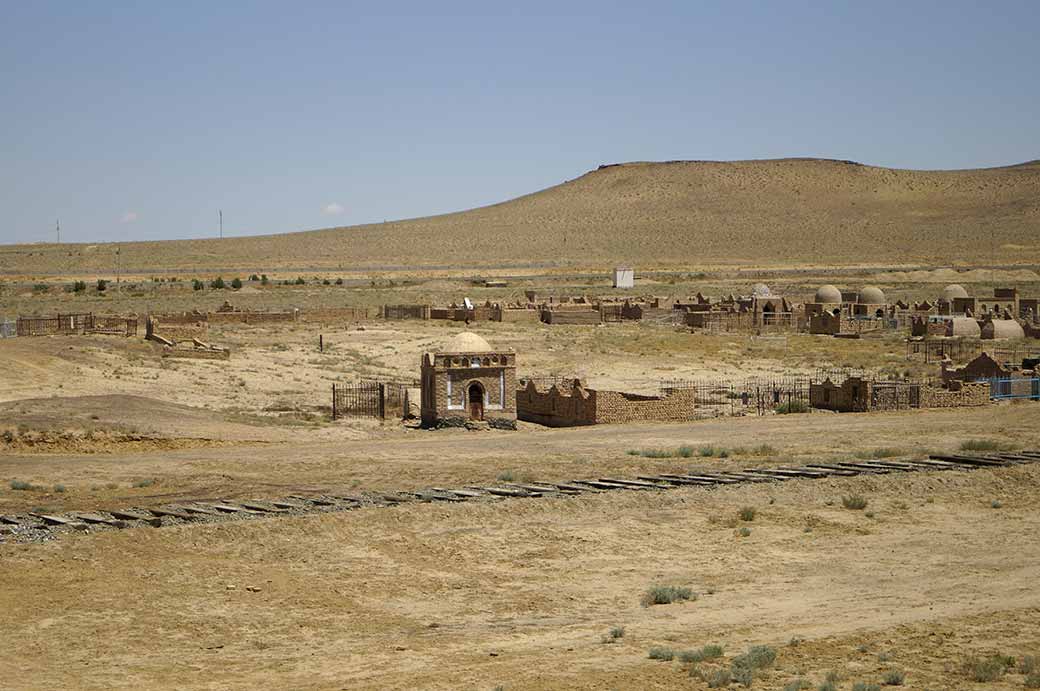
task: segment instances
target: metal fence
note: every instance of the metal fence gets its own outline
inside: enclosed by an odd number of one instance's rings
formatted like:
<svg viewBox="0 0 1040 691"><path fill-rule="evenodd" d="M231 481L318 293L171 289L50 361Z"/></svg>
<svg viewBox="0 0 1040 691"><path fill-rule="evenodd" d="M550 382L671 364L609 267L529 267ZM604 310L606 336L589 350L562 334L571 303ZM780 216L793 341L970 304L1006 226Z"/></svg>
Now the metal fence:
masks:
<svg viewBox="0 0 1040 691"><path fill-rule="evenodd" d="M362 381L355 383L332 385L332 419L354 418L401 419L409 416L409 389L415 383Z"/></svg>
<svg viewBox="0 0 1040 691"><path fill-rule="evenodd" d="M720 380L674 380L662 382L659 389L665 396L677 390L694 390L697 408L715 415L744 415L753 414L762 415L773 412L811 412L809 392L811 377L781 377L769 379L749 379L739 382Z"/></svg>
<svg viewBox="0 0 1040 691"><path fill-rule="evenodd" d="M1040 378L993 378L989 380L990 386L990 398L994 400L1040 400Z"/></svg>

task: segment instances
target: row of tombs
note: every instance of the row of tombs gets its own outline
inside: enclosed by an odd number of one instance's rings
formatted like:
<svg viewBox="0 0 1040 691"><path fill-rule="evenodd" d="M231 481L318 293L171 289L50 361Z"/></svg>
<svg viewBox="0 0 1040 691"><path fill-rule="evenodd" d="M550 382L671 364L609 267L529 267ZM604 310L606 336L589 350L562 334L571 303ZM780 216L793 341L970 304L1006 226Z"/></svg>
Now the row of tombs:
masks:
<svg viewBox="0 0 1040 691"><path fill-rule="evenodd" d="M590 389L577 379L554 381L546 387L529 378L518 387L515 351L493 349L484 338L466 331L453 337L441 350L423 355L420 380L421 420L424 427L487 425L494 428L515 429L517 419L553 427L625 423L645 421L668 422L691 421L703 416L698 409L696 387L676 387L663 390L659 396ZM991 382L997 378L1020 381L1028 399L1040 399L1040 381L1035 360L1024 364L1029 369L1015 368L996 361L984 353L963 368L952 369L947 362L942 365L941 384L904 381L876 381L863 377L849 377L837 384L829 380L806 383L807 407L844 412L914 408L937 408L987 405L991 400ZM784 401L778 390L772 404L782 405Z"/></svg>

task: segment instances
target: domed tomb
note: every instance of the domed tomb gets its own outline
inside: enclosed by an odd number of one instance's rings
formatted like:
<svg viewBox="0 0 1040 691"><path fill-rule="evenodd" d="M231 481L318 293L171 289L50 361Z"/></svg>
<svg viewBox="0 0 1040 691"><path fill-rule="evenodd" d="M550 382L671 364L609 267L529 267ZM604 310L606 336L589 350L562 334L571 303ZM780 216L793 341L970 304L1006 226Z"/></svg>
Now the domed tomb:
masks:
<svg viewBox="0 0 1040 691"><path fill-rule="evenodd" d="M483 423L495 428L516 429L516 354L511 350L495 350L483 337L471 332L462 332L449 339L439 351L424 354L421 365L421 418L423 427L462 426Z"/></svg>

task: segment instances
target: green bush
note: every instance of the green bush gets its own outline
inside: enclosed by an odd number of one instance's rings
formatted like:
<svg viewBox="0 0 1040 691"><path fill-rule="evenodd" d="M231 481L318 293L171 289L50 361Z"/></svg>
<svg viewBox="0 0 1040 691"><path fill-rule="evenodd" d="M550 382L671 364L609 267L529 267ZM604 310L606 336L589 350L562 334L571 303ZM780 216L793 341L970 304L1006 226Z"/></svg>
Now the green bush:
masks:
<svg viewBox="0 0 1040 691"><path fill-rule="evenodd" d="M648 607L654 605L669 604L679 601L695 600L697 596L690 588L678 586L653 586L645 592L641 599L641 603L643 607Z"/></svg>
<svg viewBox="0 0 1040 691"><path fill-rule="evenodd" d="M1028 675L1027 675L1024 681L1024 687L1030 689L1040 689L1040 673L1033 673Z"/></svg>
<svg viewBox="0 0 1040 691"><path fill-rule="evenodd" d="M783 687L783 691L803 691L811 688L812 684L808 680L797 678L788 683Z"/></svg>
<svg viewBox="0 0 1040 691"><path fill-rule="evenodd" d="M75 281L72 287L72 291L76 293L82 293L86 291L86 283L83 281Z"/></svg>
<svg viewBox="0 0 1040 691"><path fill-rule="evenodd" d="M240 278L236 277L231 281L231 288L237 290L242 288L243 284Z"/></svg>
<svg viewBox="0 0 1040 691"><path fill-rule="evenodd" d="M269 284L269 279L267 275L266 274L262 274L260 278L261 285L265 286Z"/></svg>
<svg viewBox="0 0 1040 691"><path fill-rule="evenodd" d="M805 402L798 400L791 400L793 401L776 406L773 410L778 414L806 413L810 411L810 406Z"/></svg>
<svg viewBox="0 0 1040 691"><path fill-rule="evenodd" d="M880 685L871 683L864 682L860 681L853 684L852 691L880 691Z"/></svg>
<svg viewBox="0 0 1040 691"><path fill-rule="evenodd" d="M192 285L194 291L200 291L204 289L205 285L202 281L198 279L194 279Z"/></svg>
<svg viewBox="0 0 1040 691"><path fill-rule="evenodd" d="M340 286L342 286L344 282L342 278L336 278L335 281L335 285Z"/></svg>
<svg viewBox="0 0 1040 691"><path fill-rule="evenodd" d="M56 493L64 493L68 490L67 489L63 484L57 484L53 486L53 491Z"/></svg>
<svg viewBox="0 0 1040 691"><path fill-rule="evenodd" d="M305 279L303 277L299 277L295 280L296 285L305 285L306 283Z"/></svg>
<svg viewBox="0 0 1040 691"><path fill-rule="evenodd" d="M222 277L219 276L211 281L210 286L213 289L223 289L226 287Z"/></svg>
<svg viewBox="0 0 1040 691"><path fill-rule="evenodd" d="M11 480L9 485L12 490L23 491L29 491L35 489L34 485L29 482L18 480Z"/></svg>
<svg viewBox="0 0 1040 691"><path fill-rule="evenodd" d="M108 285L108 281L104 279L98 279L96 284L96 288L97 292L102 292L106 291Z"/></svg>
<svg viewBox="0 0 1040 691"><path fill-rule="evenodd" d="M750 528L746 527L741 527L738 531L739 536L745 538L750 536L752 532Z"/></svg>
<svg viewBox="0 0 1040 691"><path fill-rule="evenodd" d="M732 667L737 668L747 668L755 670L771 667L776 661L777 653L775 649L765 645L751 646L745 653L733 659L732 663Z"/></svg>
<svg viewBox="0 0 1040 691"><path fill-rule="evenodd" d="M251 282L255 282L260 280L260 278L255 274L251 274L248 280Z"/></svg>
<svg viewBox="0 0 1040 691"><path fill-rule="evenodd" d="M742 521L749 522L754 521L757 511L754 507L746 506L740 509L739 516Z"/></svg>
<svg viewBox="0 0 1040 691"><path fill-rule="evenodd" d="M713 671L706 680L709 688L725 688L731 685L731 675L729 670L724 668Z"/></svg>

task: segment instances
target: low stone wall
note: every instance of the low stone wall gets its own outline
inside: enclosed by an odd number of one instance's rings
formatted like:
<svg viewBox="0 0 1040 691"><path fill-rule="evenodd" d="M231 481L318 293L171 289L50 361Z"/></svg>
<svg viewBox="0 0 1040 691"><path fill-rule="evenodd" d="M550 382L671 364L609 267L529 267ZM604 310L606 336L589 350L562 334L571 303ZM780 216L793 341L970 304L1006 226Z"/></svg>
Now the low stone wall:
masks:
<svg viewBox="0 0 1040 691"><path fill-rule="evenodd" d="M691 421L696 419L696 406L694 390L689 389L677 389L667 396L651 397L612 391L594 391L594 399L596 424L614 424L646 421L665 422Z"/></svg>
<svg viewBox="0 0 1040 691"><path fill-rule="evenodd" d="M498 321L516 323L538 323L540 320L540 312L535 309L500 309L498 315Z"/></svg>
<svg viewBox="0 0 1040 691"><path fill-rule="evenodd" d="M207 320L211 323L231 323L254 324L277 322L287 322L298 321L299 311L295 309L288 312L268 312L246 311L211 312L207 314Z"/></svg>
<svg viewBox="0 0 1040 691"><path fill-rule="evenodd" d="M951 382L951 389L928 386L922 387L920 397L920 408L944 408L967 407L988 405L990 401L990 386L988 382L969 383Z"/></svg>
<svg viewBox="0 0 1040 691"><path fill-rule="evenodd" d="M220 360L230 360L230 349L215 349L197 348L193 349L181 348L165 348L162 354L162 358L193 359Z"/></svg>
<svg viewBox="0 0 1040 691"><path fill-rule="evenodd" d="M194 339L205 340L208 335L208 322L204 320L192 322L183 322L169 323L164 320L153 317L149 317L146 322L146 333L145 337L150 339L154 334L173 342L190 341Z"/></svg>
<svg viewBox="0 0 1040 691"><path fill-rule="evenodd" d="M593 325L601 323L601 315L599 310L588 308L582 309L543 310L541 313L541 321L548 324L563 325Z"/></svg>
<svg viewBox="0 0 1040 691"><path fill-rule="evenodd" d="M365 307L341 307L339 308L322 308L316 309L300 310L299 315L299 321L309 323L325 323L359 321L365 320L369 318L369 309Z"/></svg>

